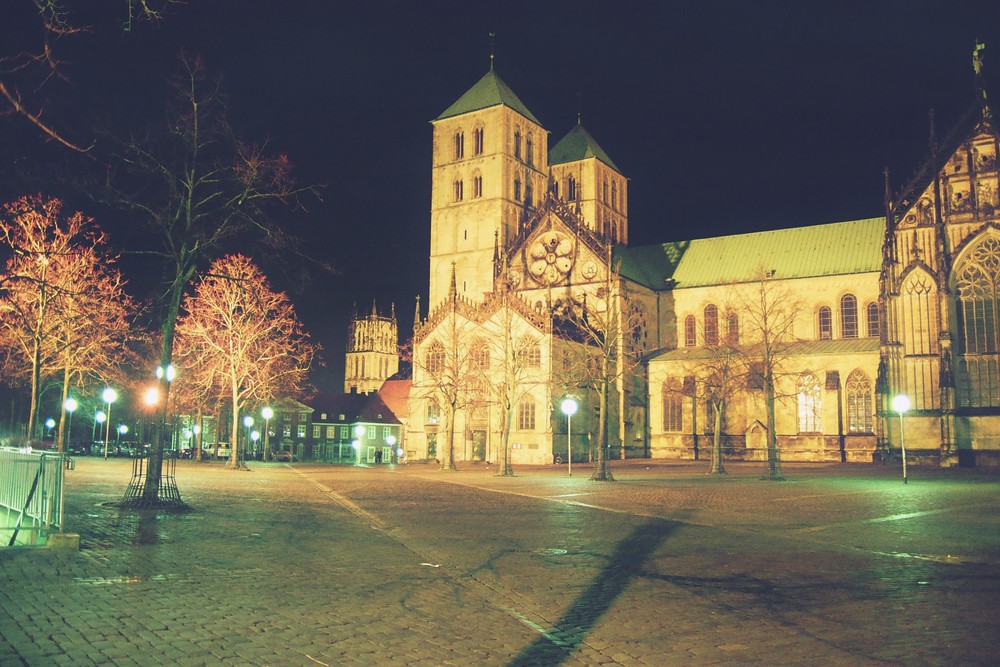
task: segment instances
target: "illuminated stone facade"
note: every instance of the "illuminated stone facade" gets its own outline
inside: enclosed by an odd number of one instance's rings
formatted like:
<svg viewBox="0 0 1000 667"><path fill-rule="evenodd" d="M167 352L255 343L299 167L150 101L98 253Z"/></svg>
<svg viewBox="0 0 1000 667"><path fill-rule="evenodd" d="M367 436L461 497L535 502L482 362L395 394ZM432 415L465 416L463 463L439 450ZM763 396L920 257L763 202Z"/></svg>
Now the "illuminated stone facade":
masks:
<svg viewBox="0 0 1000 667"><path fill-rule="evenodd" d="M370 393L377 392L386 379L397 373L399 365L398 329L393 305L389 316L379 316L373 302L371 313L362 317L355 315L351 323L348 338L345 373L345 393Z"/></svg>
<svg viewBox="0 0 1000 667"><path fill-rule="evenodd" d="M436 380L450 373L457 385L473 363L491 363L501 345L529 339L537 346L538 361L520 384L511 428L512 463L548 463L566 452L566 421L556 407L567 392L579 393L584 405L573 424L574 452L588 453L596 430L593 395L568 385L558 363L572 339L556 334L559 313L583 305L593 313L615 313L628 325L620 345L643 355L643 363L613 380L609 446L614 457L707 458L715 424L708 372L729 341L743 350L743 367L720 414L722 441L728 459L765 460L769 418L759 367L750 354L775 333L752 316L765 292L788 313L775 363L774 430L782 460L867 462L899 456L899 418L889 408L893 394L908 393L913 407L906 417L906 446L918 459L943 465L992 462L1000 452L1000 206L997 170L998 138L986 100L945 140L937 143L929 164L894 198L886 186L885 217L629 248L627 179L580 124L549 150L544 128L492 70L434 122L429 316L415 316L414 369L406 439L408 459L440 457L443 412L453 419L455 460L497 461L502 415L486 386L443 410Z"/></svg>

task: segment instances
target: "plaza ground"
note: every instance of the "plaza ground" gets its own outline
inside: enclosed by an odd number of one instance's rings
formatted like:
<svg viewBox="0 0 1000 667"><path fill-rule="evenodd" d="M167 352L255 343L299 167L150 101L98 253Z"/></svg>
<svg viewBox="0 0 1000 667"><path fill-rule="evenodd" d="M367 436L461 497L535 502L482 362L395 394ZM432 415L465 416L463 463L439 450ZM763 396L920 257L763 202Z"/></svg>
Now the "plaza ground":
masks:
<svg viewBox="0 0 1000 667"><path fill-rule="evenodd" d="M0 665L986 665L998 662L994 639L1000 631L1000 474L997 470L912 468L904 486L897 467L845 464L786 464L787 482L761 482L762 464L730 464L726 476L708 476L706 462L613 462L615 483L591 482L588 466L522 468L514 478L499 478L483 464L449 473L428 465L356 467L272 463L251 465L251 472L228 471L219 463L178 462L177 481L189 513L121 511L107 504L121 498L131 470L130 461L81 458L66 479L66 529L81 535L81 551L0 549Z"/></svg>

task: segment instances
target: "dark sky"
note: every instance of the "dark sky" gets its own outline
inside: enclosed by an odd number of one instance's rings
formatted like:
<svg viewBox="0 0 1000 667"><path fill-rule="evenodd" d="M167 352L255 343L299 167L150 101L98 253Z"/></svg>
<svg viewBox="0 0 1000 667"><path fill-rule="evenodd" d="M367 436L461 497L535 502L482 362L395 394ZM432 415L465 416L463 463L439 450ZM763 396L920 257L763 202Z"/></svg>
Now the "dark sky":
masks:
<svg viewBox="0 0 1000 667"><path fill-rule="evenodd" d="M395 303L404 339L410 333L415 295L426 294L428 274L431 127L428 123L487 72L491 32L495 33L496 70L557 141L574 126L579 110L589 131L630 179L630 232L633 245L882 215L883 168L889 166L894 189L913 173L927 154L928 110L934 108L943 135L973 100L971 53L976 38L986 41L987 84L1000 104L1000 1L798 1L539 2L264 0L195 0L173 7L163 23L123 34L114 17L126 0L101 0L108 12L90 34L76 36L66 47L74 83L93 108L136 115L157 113L180 48L203 56L210 70L224 76L232 120L244 137L267 137L295 162L300 182L324 184L323 203L287 219L313 253L327 257L342 273L299 286L274 282L293 293L301 318L324 347L330 367L319 378L321 390L341 387L345 333L354 302L362 311ZM0 37L22 40L31 36L31 24L0 20ZM0 121L0 134L30 131L10 119Z"/></svg>

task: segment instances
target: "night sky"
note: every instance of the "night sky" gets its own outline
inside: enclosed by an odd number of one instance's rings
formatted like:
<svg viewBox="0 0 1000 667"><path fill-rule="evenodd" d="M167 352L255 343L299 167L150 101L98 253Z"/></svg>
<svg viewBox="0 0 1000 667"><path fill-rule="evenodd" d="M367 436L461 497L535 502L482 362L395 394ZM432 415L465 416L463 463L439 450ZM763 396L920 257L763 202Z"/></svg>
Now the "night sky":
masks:
<svg viewBox="0 0 1000 667"><path fill-rule="evenodd" d="M304 239L309 251L332 262L341 275L316 275L308 284L293 284L279 271L272 276L275 285L290 292L307 327L324 348L329 367L316 378L320 389L340 390L346 333L353 305L366 312L375 298L383 311L394 302L404 339L411 332L414 297L426 294L428 277L431 121L487 72L492 40L497 72L550 132L551 146L573 127L580 112L585 126L629 178L631 245L881 216L884 166L896 190L927 156L928 111L935 108L940 136L946 133L975 98L970 55L976 38L986 42L986 84L1000 106L1000 2L923 1L749 2L448 2L197 0L171 7L162 23L123 33L116 18L126 0L102 0L108 14L91 16L93 31L59 43L72 79L62 92L81 112L65 127L85 139L87 121L158 114L180 49L202 55L210 71L223 76L232 122L243 137L271 139L274 150L290 155L301 183L323 184L322 203L312 202L307 213L289 212L284 222ZM9 10L30 0L6 0L0 14L0 41L7 51L38 33L29 12ZM33 133L25 123L0 117L0 157L5 195L17 194L17 169L4 145ZM128 220L99 220L112 232Z"/></svg>

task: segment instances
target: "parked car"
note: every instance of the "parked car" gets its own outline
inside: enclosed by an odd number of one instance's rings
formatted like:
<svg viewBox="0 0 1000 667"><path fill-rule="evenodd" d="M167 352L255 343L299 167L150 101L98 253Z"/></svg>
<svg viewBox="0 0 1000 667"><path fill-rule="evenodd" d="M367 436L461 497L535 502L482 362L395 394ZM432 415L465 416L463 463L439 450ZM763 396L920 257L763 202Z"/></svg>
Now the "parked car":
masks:
<svg viewBox="0 0 1000 667"><path fill-rule="evenodd" d="M280 462L292 462L294 458L291 452L286 450L282 450L284 451L279 451L272 454L272 460Z"/></svg>

